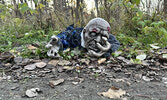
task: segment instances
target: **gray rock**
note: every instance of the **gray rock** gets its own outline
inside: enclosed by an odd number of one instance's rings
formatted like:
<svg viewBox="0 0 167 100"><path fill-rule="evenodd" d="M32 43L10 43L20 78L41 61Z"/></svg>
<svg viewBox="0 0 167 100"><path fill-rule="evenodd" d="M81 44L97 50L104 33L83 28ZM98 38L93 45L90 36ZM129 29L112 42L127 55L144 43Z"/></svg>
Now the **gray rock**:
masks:
<svg viewBox="0 0 167 100"><path fill-rule="evenodd" d="M21 57L15 57L14 60L15 63L17 64L22 62L23 58Z"/></svg>

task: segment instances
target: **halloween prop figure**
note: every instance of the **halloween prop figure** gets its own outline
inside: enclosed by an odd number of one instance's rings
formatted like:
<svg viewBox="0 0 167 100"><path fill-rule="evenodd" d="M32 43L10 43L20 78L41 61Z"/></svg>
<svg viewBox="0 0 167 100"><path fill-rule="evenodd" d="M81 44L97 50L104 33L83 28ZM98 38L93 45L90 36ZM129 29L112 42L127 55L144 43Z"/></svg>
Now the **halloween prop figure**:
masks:
<svg viewBox="0 0 167 100"><path fill-rule="evenodd" d="M110 56L110 54L118 49L120 45L119 41L111 34L110 33L111 28L108 22L101 18L95 18L91 20L90 20L87 25L83 28L74 28L73 25L68 26L65 31L58 34L59 35L54 35L52 36L50 41L49 42L46 46L46 48L50 48L50 49L47 53L48 56L53 57L57 57L61 56L57 52L62 51L68 48L72 48L79 47L80 49L85 48L88 52L89 55L93 57L99 57L103 56L106 57Z"/></svg>

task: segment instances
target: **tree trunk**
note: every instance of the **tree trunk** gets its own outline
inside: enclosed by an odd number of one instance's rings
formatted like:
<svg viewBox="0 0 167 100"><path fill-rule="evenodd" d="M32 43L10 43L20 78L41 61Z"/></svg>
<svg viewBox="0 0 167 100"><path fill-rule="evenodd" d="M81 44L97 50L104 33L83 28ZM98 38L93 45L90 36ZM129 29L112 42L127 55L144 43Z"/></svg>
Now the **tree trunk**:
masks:
<svg viewBox="0 0 167 100"><path fill-rule="evenodd" d="M75 15L76 19L75 17L76 21L75 23L80 23L79 18L80 20L79 16L79 12L80 0L75 1L77 2L76 5L77 3L75 10Z"/></svg>
<svg viewBox="0 0 167 100"><path fill-rule="evenodd" d="M164 12L167 16L167 0L164 0Z"/></svg>
<svg viewBox="0 0 167 100"><path fill-rule="evenodd" d="M13 0L14 12L15 17L17 17L21 18L22 17L20 11L18 9L18 5L16 4L16 0Z"/></svg>
<svg viewBox="0 0 167 100"><path fill-rule="evenodd" d="M80 9L81 21L81 27L83 27L85 23L83 15L84 4L84 0L81 0L82 7L80 4Z"/></svg>
<svg viewBox="0 0 167 100"><path fill-rule="evenodd" d="M95 5L97 12L97 16L99 16L99 12L98 5L98 0L93 0L95 1Z"/></svg>

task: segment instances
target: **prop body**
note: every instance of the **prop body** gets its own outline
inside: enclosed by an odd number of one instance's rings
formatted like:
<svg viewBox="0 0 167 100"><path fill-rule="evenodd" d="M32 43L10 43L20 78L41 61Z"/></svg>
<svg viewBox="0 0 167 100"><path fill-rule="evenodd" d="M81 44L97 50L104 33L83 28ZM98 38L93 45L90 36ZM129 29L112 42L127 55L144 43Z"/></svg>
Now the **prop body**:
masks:
<svg viewBox="0 0 167 100"><path fill-rule="evenodd" d="M119 48L120 44L118 40L111 34L110 33L111 28L108 22L101 18L94 18L83 28L74 28L73 25L68 26L65 31L58 34L57 36L55 35L52 36L50 41L49 42L46 46L46 48L50 48L50 49L47 53L48 56L53 57L59 57L58 51L62 51L68 48L76 48L74 47L84 48L87 50L89 55L94 57L98 57L102 56L106 57L110 56L110 53L115 51Z"/></svg>

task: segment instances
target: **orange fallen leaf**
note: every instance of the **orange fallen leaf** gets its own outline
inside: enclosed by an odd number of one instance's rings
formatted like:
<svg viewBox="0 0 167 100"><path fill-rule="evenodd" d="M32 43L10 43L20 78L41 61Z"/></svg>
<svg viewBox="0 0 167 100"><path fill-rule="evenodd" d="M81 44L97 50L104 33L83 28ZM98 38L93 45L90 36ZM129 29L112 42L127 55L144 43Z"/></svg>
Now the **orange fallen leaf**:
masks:
<svg viewBox="0 0 167 100"><path fill-rule="evenodd" d="M106 58L102 58L98 60L98 63L99 65L105 62L106 60Z"/></svg>
<svg viewBox="0 0 167 100"><path fill-rule="evenodd" d="M37 48L31 45L30 46L29 44L28 49L33 50L37 49Z"/></svg>
<svg viewBox="0 0 167 100"><path fill-rule="evenodd" d="M126 91L123 90L115 87L111 87L107 92L102 92L97 94L100 95L102 95L103 96L115 99L119 99L124 95L126 94Z"/></svg>

